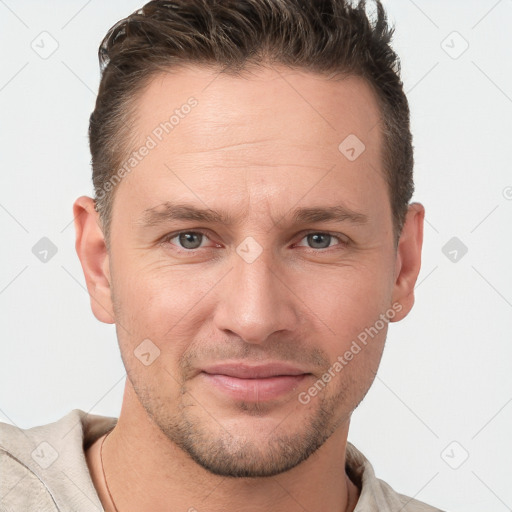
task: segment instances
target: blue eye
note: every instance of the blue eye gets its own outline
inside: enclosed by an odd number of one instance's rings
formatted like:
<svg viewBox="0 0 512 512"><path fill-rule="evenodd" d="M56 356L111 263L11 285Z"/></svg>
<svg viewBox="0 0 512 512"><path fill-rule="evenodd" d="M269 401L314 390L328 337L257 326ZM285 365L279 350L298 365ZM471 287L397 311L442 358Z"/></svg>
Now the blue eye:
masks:
<svg viewBox="0 0 512 512"><path fill-rule="evenodd" d="M322 249L330 247L330 243L334 237L332 235L325 233L313 233L309 234L305 237L309 244L313 244L312 248Z"/></svg>
<svg viewBox="0 0 512 512"><path fill-rule="evenodd" d="M200 247L202 242L202 237L205 236L201 233L191 232L181 233L177 237L181 245L186 249L196 249Z"/></svg>
<svg viewBox="0 0 512 512"><path fill-rule="evenodd" d="M339 236L326 232L310 232L304 236L302 240L306 239L308 244L312 244L308 248L317 249L326 249L332 246L331 243L333 240L337 240L339 244L333 244L336 245L345 246L348 242L344 240Z"/></svg>
<svg viewBox="0 0 512 512"><path fill-rule="evenodd" d="M167 235L162 241L163 244L171 245L175 247L177 251L192 253L201 248L209 248L204 244L210 239L205 232L197 231L183 231ZM317 232L307 232L296 246L302 246L312 250L319 249L315 252L321 252L325 249L335 246L346 247L349 241L344 239L341 236L327 232ZM221 247L218 243L209 247ZM301 244L302 240L306 240L306 245Z"/></svg>
<svg viewBox="0 0 512 512"><path fill-rule="evenodd" d="M172 234L166 237L163 241L165 243L170 243L173 245L178 245L177 247L188 251L192 251L198 249L202 246L203 239L208 237L204 233L197 231L183 231L178 233ZM174 243L173 244L172 240L177 239L179 245Z"/></svg>

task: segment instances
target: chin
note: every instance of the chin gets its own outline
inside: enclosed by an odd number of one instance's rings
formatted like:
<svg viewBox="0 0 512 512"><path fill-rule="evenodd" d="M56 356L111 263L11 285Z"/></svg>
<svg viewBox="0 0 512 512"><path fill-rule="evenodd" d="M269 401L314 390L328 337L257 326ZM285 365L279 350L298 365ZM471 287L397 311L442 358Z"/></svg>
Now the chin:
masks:
<svg viewBox="0 0 512 512"><path fill-rule="evenodd" d="M255 404L241 404L237 419L225 420L213 413L194 417L183 414L175 421L160 423L160 427L169 440L178 447L196 463L210 473L224 477L243 478L253 478L270 477L291 470L307 459L323 445L336 429L339 423L333 425L332 408L317 410L308 417L301 418L292 411L287 414L281 413L278 418L263 411ZM240 414L245 414L245 418L240 418Z"/></svg>

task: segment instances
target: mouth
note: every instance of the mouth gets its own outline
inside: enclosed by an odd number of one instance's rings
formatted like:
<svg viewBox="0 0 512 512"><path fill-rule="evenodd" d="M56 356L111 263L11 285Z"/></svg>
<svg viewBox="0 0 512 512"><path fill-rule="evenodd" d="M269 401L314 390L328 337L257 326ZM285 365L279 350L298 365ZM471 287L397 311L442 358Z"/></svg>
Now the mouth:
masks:
<svg viewBox="0 0 512 512"><path fill-rule="evenodd" d="M212 388L218 392L233 399L254 402L258 402L274 400L291 393L311 374L297 367L282 363L270 363L254 366L238 363L227 363L211 366L203 369L201 375Z"/></svg>

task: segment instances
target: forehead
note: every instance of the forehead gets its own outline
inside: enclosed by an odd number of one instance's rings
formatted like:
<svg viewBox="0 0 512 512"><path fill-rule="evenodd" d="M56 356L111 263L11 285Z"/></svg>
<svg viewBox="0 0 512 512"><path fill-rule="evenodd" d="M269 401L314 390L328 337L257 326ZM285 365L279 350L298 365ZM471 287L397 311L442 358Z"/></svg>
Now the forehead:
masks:
<svg viewBox="0 0 512 512"><path fill-rule="evenodd" d="M231 145L237 141L255 142L259 139L296 141L304 148L336 148L349 135L356 135L371 153L379 149L381 132L377 127L379 120L379 109L375 95L369 85L361 77L349 76L337 81L315 73L280 66L266 67L251 67L240 76L235 76L207 68L188 65L155 75L138 99L136 113L135 132L142 137L149 134L167 121L171 121L173 137L166 137L170 133L163 132L169 146L177 152L214 149L224 140ZM172 138L179 139L179 144L172 145ZM186 105L192 102L197 104L191 109Z"/></svg>
<svg viewBox="0 0 512 512"><path fill-rule="evenodd" d="M318 74L281 67L255 68L239 77L200 67L189 66L156 75L137 99L133 130L137 140L132 150L139 153L142 147L151 145L121 185L135 209L142 211L179 196L216 207L232 198L232 206L242 209L245 201L259 193L269 202L275 197L287 210L307 195L312 202L322 198L334 204L339 198L339 191L343 191L345 205L370 212L373 194L379 189L381 203L388 200L382 167L380 117L375 94L363 79L354 76L332 81Z"/></svg>

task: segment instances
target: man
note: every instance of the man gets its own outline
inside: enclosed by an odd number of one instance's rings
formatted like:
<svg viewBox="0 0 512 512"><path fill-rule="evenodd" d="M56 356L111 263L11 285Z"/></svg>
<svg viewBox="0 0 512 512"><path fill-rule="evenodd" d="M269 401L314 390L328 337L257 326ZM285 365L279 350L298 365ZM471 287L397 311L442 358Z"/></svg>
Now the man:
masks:
<svg viewBox="0 0 512 512"><path fill-rule="evenodd" d="M265 511L432 511L437 509L399 493L375 476L370 462L347 439L351 414L369 390L379 366L389 322L404 319L414 304L414 286L420 269L424 211L422 204L411 203L413 162L408 105L400 80L398 58L389 46L392 33L380 2L373 23L362 1L357 7L340 0L248 0L242 1L179 0L152 2L110 29L99 50L102 78L89 129L95 199L83 196L74 203L76 246L97 320L115 325L127 379L120 418L105 418L76 409L55 423L27 430L2 425L0 458L5 479L5 510L207 511L228 510Z"/></svg>

